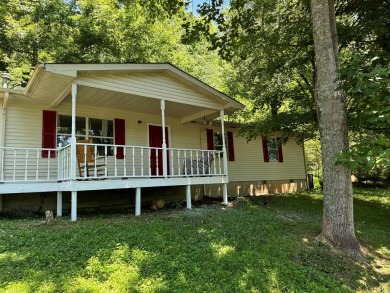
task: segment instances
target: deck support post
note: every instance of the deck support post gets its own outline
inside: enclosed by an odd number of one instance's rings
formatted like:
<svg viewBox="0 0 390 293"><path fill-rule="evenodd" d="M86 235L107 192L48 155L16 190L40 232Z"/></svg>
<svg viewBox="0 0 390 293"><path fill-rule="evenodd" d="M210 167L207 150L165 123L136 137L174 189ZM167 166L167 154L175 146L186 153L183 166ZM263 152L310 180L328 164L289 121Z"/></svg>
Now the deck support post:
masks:
<svg viewBox="0 0 390 293"><path fill-rule="evenodd" d="M3 196L4 195L0 194L0 212L4 211L3 210Z"/></svg>
<svg viewBox="0 0 390 293"><path fill-rule="evenodd" d="M135 216L140 216L141 214L141 188L136 188L135 205Z"/></svg>
<svg viewBox="0 0 390 293"><path fill-rule="evenodd" d="M165 100L161 100L161 106L162 124L162 146L163 152L162 150L163 164L163 175L166 179L168 174L167 154L167 145L166 141L165 124Z"/></svg>
<svg viewBox="0 0 390 293"><path fill-rule="evenodd" d="M56 216L58 217L62 217L62 191L58 191L57 194L57 209Z"/></svg>
<svg viewBox="0 0 390 293"><path fill-rule="evenodd" d="M227 185L225 182L223 185L223 204L227 205L228 203L228 198L227 189Z"/></svg>
<svg viewBox="0 0 390 293"><path fill-rule="evenodd" d="M77 191L72 191L71 194L71 221L76 221L77 219Z"/></svg>
<svg viewBox="0 0 390 293"><path fill-rule="evenodd" d="M191 209L192 208L191 197L191 185L187 185L186 188L186 199L187 209Z"/></svg>

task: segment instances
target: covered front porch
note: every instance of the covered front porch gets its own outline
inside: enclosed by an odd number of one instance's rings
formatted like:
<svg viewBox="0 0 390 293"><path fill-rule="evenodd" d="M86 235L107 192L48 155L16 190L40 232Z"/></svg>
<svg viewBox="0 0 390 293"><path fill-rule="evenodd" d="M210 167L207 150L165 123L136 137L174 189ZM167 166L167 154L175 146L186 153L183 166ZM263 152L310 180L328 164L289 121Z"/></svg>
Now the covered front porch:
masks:
<svg viewBox="0 0 390 293"><path fill-rule="evenodd" d="M0 146L1 165L0 176L0 194L35 192L57 192L57 215L62 216L62 192L69 191L72 195L71 220L77 220L77 191L136 188L135 215L141 215L141 188L146 187L186 186L187 208L191 208L191 185L221 184L223 188L223 201L227 204L227 186L228 180L227 153L225 135L221 136L221 149L210 149L200 142L188 142L179 131L171 130L176 128L185 129L185 125L201 125L204 129L214 118L219 118L222 133L224 133L224 116L242 107L242 105L196 79L168 64L96 64L86 65L49 64L38 67L28 84L24 93L31 101L46 105L42 110L55 118L54 133L44 113L42 125L42 147L31 147L24 142L20 146L4 145ZM111 116L120 111L121 119L104 120L106 126L97 131L92 124L99 120L101 115ZM129 130L129 119L139 114L138 126L146 125L141 130ZM126 142L136 140L134 137L143 137L138 144ZM66 114L69 119L69 127L59 124L67 119ZM89 114L84 114L89 107L96 109ZM158 122L147 118L152 116L160 118ZM85 121L85 127L80 127L80 120Z"/></svg>

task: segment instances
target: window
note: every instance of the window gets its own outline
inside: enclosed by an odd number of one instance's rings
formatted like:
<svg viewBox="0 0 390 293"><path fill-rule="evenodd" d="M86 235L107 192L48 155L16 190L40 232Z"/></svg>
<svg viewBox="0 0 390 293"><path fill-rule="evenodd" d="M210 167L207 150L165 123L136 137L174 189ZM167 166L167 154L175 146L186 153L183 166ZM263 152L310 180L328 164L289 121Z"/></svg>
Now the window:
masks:
<svg viewBox="0 0 390 293"><path fill-rule="evenodd" d="M223 133L214 131L213 133L214 149L215 150L223 151L223 139L222 134ZM225 135L225 142L227 142L226 132Z"/></svg>
<svg viewBox="0 0 390 293"><path fill-rule="evenodd" d="M94 144L105 144L114 145L114 129L112 120L107 120L91 118L81 117L76 117L76 140L84 140L88 138L92 138ZM67 115L59 115L57 122L57 147L60 143L64 146L70 144L71 140L71 133L72 117ZM105 155L105 146L97 147L97 151L99 155ZM113 148L108 146L107 151L107 155L113 155Z"/></svg>
<svg viewBox="0 0 390 293"><path fill-rule="evenodd" d="M57 147L61 142L62 146L64 146L70 144L71 140L72 121L72 117L71 116L63 115L59 115L57 121ZM86 139L86 118L84 117L76 117L76 138L77 140L82 139Z"/></svg>
<svg viewBox="0 0 390 293"><path fill-rule="evenodd" d="M263 148L263 152L264 162L283 162L283 157L282 146L279 138L263 138L262 140Z"/></svg>
<svg viewBox="0 0 390 293"><path fill-rule="evenodd" d="M222 132L215 131L211 129L207 129L207 144L208 150L218 150L222 151L223 147ZM234 150L233 133L228 131L229 132L225 132L225 139L227 150L227 156L229 161L234 161L235 159Z"/></svg>
<svg viewBox="0 0 390 293"><path fill-rule="evenodd" d="M271 138L270 140L269 138L267 142L268 146L268 151L269 161L279 161L278 147L278 143L276 138Z"/></svg>

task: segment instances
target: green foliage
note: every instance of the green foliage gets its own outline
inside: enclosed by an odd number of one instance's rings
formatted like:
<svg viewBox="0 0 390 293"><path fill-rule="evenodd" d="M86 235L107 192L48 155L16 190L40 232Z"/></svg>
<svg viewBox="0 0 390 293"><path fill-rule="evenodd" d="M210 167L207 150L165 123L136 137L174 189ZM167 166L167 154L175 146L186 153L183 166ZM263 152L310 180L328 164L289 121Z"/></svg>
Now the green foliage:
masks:
<svg viewBox="0 0 390 293"><path fill-rule="evenodd" d="M181 37L185 31L181 28L182 18L185 12L183 1L153 1L147 0L125 1L104 0L94 1L86 0L70 1L56 0L34 1L21 1L11 0L0 3L0 11L4 12L0 17L0 32L2 39L0 46L0 71L7 71L11 73L10 87L24 85L28 81L31 70L36 64L49 62L70 63L86 63L167 62L179 67L200 79L222 90L226 90L226 78L232 70L215 52L208 52L206 39L189 45L181 44Z"/></svg>
<svg viewBox="0 0 390 293"><path fill-rule="evenodd" d="M71 32L71 27L68 18L69 13L71 13L71 5L61 0L29 1L8 0L10 1L2 1L0 5L0 11L4 11L2 22L0 22L0 30L2 33L2 41L0 45L1 58L0 65L0 71L6 70L12 73L10 86L14 86L23 85L27 80L32 67L38 63L51 62L55 61L55 55L70 44L66 41Z"/></svg>
<svg viewBox="0 0 390 293"><path fill-rule="evenodd" d="M77 222L71 222L67 219L57 219L54 225L47 226L36 220L26 219L14 220L0 219L0 291L11 292L178 292L334 292L379 292L388 286L390 234L386 226L389 220L390 196L389 190L371 189L356 189L355 197L356 224L359 238L370 254L365 267L333 254L328 248L318 244L314 239L320 229L322 206L322 195L318 193L308 193L241 198L231 208L217 205L203 205L191 210L162 210L146 213L138 218L131 215L104 215L80 218Z"/></svg>
<svg viewBox="0 0 390 293"><path fill-rule="evenodd" d="M208 36L223 57L231 60L237 73L230 85L230 92L233 96L248 101L249 106L237 121L249 123L240 130L249 140L260 135L267 135L275 131L282 131L285 137L295 135L299 141L314 136L317 128L316 115L314 105L314 54L312 42L310 18L307 3L300 1L264 1L247 3L247 1L230 1L230 8L222 12L223 5L217 1L211 1L210 5L205 3L201 8L200 13L205 16L195 21L191 19L186 26L188 36L193 36L195 32ZM213 31L211 25L206 23L211 19L218 24Z"/></svg>
<svg viewBox="0 0 390 293"><path fill-rule="evenodd" d="M204 4L199 10L201 17L197 19L189 19L185 25L187 32L187 39L194 39L201 34L207 36L223 58L232 60L236 72L230 87L230 93L234 96L248 101L249 106L237 121L248 123L240 130L249 140L260 135L266 136L275 131L282 131L284 138L293 135L300 141L316 138L318 130L315 102L314 87L316 78L311 23L309 16L309 1L231 1L228 9L223 8L223 1L214 0ZM336 2L336 15L338 24L341 64L340 76L344 82L343 86L348 94L349 125L352 132L352 149L348 156L352 159L340 158L338 163L345 163L349 166L359 163L359 169L368 166L366 157L375 157L381 147L386 146L375 141L389 140L389 80L390 40L388 27L390 22L390 11L389 2L384 0L366 1L349 1L341 0ZM386 149L382 148L382 152L377 159L369 162L386 162Z"/></svg>
<svg viewBox="0 0 390 293"><path fill-rule="evenodd" d="M306 168L308 173L312 173L315 177L316 178L321 178L322 181L322 158L321 147L320 143L319 138L315 138L317 139L312 139L307 141L306 140L304 144L305 152L305 156Z"/></svg>

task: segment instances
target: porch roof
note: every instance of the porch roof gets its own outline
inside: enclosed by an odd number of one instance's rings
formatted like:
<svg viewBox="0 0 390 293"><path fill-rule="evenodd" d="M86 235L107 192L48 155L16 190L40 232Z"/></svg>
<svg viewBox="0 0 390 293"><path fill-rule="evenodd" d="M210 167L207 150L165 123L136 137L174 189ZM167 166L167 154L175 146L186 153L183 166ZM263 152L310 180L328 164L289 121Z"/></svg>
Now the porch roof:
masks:
<svg viewBox="0 0 390 293"><path fill-rule="evenodd" d="M50 108L55 108L62 103L70 103L71 83L77 83L78 87L77 103L112 108L141 112L156 115L160 114L160 100L164 99L166 103L166 115L181 119L182 123L204 119L211 120L219 117L219 111L223 109L226 115L243 108L242 104L170 64L45 64L37 66L25 90L25 95L35 101L47 104Z"/></svg>

